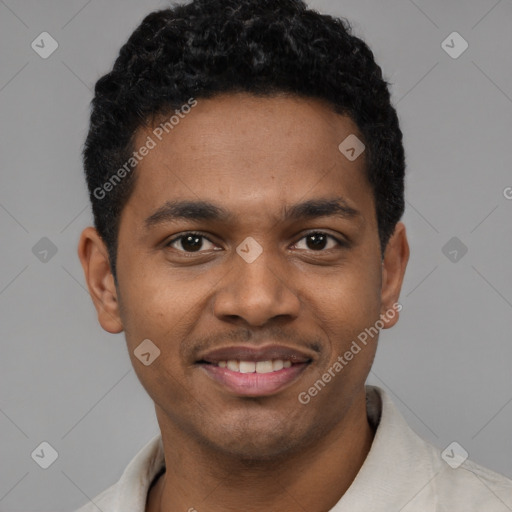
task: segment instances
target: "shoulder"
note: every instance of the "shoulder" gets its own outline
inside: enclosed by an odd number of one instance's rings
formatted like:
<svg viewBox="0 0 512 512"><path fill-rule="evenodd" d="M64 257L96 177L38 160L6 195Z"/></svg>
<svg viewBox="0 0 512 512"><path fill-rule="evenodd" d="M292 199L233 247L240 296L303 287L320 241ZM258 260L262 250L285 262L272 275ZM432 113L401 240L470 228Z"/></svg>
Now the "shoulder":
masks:
<svg viewBox="0 0 512 512"><path fill-rule="evenodd" d="M467 460L455 469L447 465L443 466L435 480L436 493L440 504L448 510L454 510L458 509L467 511L508 512L512 511L512 480L504 476L471 461Z"/></svg>
<svg viewBox="0 0 512 512"><path fill-rule="evenodd" d="M148 491L152 482L165 466L165 462L163 446L161 435L159 434L151 439L135 456L124 470L119 480L74 512L144 512L146 504Z"/></svg>
<svg viewBox="0 0 512 512"><path fill-rule="evenodd" d="M118 493L119 482L109 487L99 494L92 500L89 501L84 505L73 512L97 512L100 510L105 512L115 510L114 506L115 504Z"/></svg>
<svg viewBox="0 0 512 512"><path fill-rule="evenodd" d="M457 442L442 450L417 435L407 424L388 394L380 388L367 387L367 407L369 420L377 426L376 435L367 459L353 485L353 499L362 494L381 494L379 502L388 502L387 510L395 509L404 512L445 512L449 511L480 512L512 512L512 480L469 460L467 452Z"/></svg>

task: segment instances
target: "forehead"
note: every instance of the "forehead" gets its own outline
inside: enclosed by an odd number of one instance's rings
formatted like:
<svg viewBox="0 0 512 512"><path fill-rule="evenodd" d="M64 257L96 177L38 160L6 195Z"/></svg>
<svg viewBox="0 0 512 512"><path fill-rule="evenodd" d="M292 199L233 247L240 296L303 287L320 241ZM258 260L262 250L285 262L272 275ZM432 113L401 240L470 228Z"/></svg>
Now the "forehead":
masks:
<svg viewBox="0 0 512 512"><path fill-rule="evenodd" d="M306 199L331 196L343 197L348 205L362 209L372 207L373 199L366 176L364 151L355 161L350 161L338 148L348 136L362 138L355 123L349 117L336 114L330 106L318 100L293 97L256 97L244 94L232 94L197 100L197 105L165 125L172 115L161 118L151 126L139 129L134 145L135 149L148 145L150 149L137 165L137 178L134 191L126 207L136 207L139 215L147 215L167 202L180 199L209 201L248 215L255 215Z"/></svg>

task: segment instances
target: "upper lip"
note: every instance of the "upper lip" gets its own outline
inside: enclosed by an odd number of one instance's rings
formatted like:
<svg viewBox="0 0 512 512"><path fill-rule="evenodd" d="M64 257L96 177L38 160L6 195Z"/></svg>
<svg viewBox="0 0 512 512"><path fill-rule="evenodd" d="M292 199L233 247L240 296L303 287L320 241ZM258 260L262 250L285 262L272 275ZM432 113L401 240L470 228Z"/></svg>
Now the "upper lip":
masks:
<svg viewBox="0 0 512 512"><path fill-rule="evenodd" d="M251 361L255 362L259 361L276 360L289 360L293 363L304 363L311 362L312 356L301 350L280 345L268 345L259 347L249 346L230 346L216 349L201 354L197 362L204 362L216 364L221 361L236 360Z"/></svg>

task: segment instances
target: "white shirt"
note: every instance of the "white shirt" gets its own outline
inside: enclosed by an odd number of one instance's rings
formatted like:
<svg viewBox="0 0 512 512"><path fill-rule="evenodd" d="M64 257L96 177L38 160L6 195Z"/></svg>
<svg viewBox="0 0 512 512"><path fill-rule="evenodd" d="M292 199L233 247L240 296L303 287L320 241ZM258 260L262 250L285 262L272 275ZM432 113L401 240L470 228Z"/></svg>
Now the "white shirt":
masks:
<svg viewBox="0 0 512 512"><path fill-rule="evenodd" d="M330 512L512 512L512 480L466 460L454 470L443 458L439 450L422 439L411 430L385 391L373 386L367 386L367 410L369 421L377 427L375 436L366 460L349 488ZM154 478L162 471L165 464L161 433L143 447L141 451L133 458L118 481L76 512L98 512L98 508L103 512L144 512L148 490ZM459 462L456 449L445 452L445 457L454 467Z"/></svg>

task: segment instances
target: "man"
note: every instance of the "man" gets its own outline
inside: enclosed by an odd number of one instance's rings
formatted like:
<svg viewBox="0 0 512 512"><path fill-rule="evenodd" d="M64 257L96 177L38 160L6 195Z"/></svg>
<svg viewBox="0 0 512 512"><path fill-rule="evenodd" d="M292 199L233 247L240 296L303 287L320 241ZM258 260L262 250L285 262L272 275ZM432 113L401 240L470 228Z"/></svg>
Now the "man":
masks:
<svg viewBox="0 0 512 512"><path fill-rule="evenodd" d="M405 161L400 128L381 70L365 43L351 34L348 22L319 14L298 0L200 0L148 15L121 50L112 71L97 82L84 159L96 227L83 231L78 251L101 326L110 333L125 332L130 357L141 383L154 401L161 434L149 442L132 461L118 482L79 510L108 512L327 511L512 511L512 481L467 461L448 465L437 450L412 433L383 389L364 385L377 347L378 332L397 323L400 309L399 296L409 252L402 216Z"/></svg>

